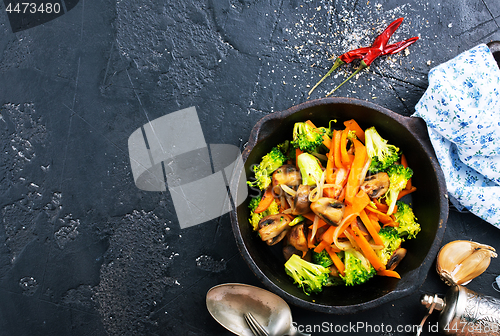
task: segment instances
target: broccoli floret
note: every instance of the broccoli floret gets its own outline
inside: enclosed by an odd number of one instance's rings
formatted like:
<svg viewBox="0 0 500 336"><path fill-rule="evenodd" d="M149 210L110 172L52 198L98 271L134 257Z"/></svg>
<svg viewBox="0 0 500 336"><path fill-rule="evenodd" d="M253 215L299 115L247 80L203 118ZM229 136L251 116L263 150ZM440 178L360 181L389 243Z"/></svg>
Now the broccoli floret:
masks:
<svg viewBox="0 0 500 336"><path fill-rule="evenodd" d="M331 124L329 127L329 128L322 127L318 127L318 131L319 129L324 134L331 138L333 134L333 132L331 128ZM332 122L331 120L330 123Z"/></svg>
<svg viewBox="0 0 500 336"><path fill-rule="evenodd" d="M249 220L250 223L255 231L258 230L258 224L261 219L269 215L278 214L279 210L277 202L274 199L272 202L266 210L261 213L256 213L254 212L258 205L261 199L261 197L256 197L258 198L252 198L249 204L250 213Z"/></svg>
<svg viewBox="0 0 500 336"><path fill-rule="evenodd" d="M286 158L282 151L276 146L267 154L263 157L259 165L254 166L253 170L255 174L255 181L253 182L247 181L248 185L255 187L255 186L264 191L271 183L271 176L274 171L285 163Z"/></svg>
<svg viewBox="0 0 500 336"><path fill-rule="evenodd" d="M365 258L360 253L356 251L351 249L351 250L344 251L344 255L345 275L340 277L346 282L344 283L348 286L358 285L365 282L371 278L376 274L376 271L370 263L365 259L364 261L359 258Z"/></svg>
<svg viewBox="0 0 500 336"><path fill-rule="evenodd" d="M321 167L317 158L312 155L308 153L301 153L297 158L297 164L300 171L301 172L302 182L303 185L316 185L321 178L323 171Z"/></svg>
<svg viewBox="0 0 500 336"><path fill-rule="evenodd" d="M332 266L333 262L328 253L326 250L323 250L319 253L313 252L312 255L312 261L316 264L326 267Z"/></svg>
<svg viewBox="0 0 500 336"><path fill-rule="evenodd" d="M390 206L386 215L390 215L394 212L398 196L400 191L404 189L406 185L408 180L412 177L413 173L410 167L405 168L404 166L400 165L392 165L387 171L389 178L389 190L385 193L386 203Z"/></svg>
<svg viewBox="0 0 500 336"><path fill-rule="evenodd" d="M306 219L301 215L299 215L293 219L289 224L289 226L294 226L298 224L303 222Z"/></svg>
<svg viewBox="0 0 500 336"><path fill-rule="evenodd" d="M309 295L312 293L318 293L322 291L322 287L329 284L329 276L330 270L327 268L320 265L305 261L305 260L294 254L288 260L285 264L285 270L288 275L293 278L295 284L304 291L305 294Z"/></svg>
<svg viewBox="0 0 500 336"><path fill-rule="evenodd" d="M322 144L323 140L323 134L325 134L326 130L325 128L314 128L305 122L298 122L294 124L293 135L293 139L292 144L295 148L299 148L305 152L315 152L318 147Z"/></svg>
<svg viewBox="0 0 500 336"><path fill-rule="evenodd" d="M282 143L281 143L276 146L284 155L287 161L288 160L295 162L295 159L296 153L295 149L289 140L287 140Z"/></svg>
<svg viewBox="0 0 500 336"><path fill-rule="evenodd" d="M319 265L330 268L330 266L334 265L334 263L330 257L330 256L326 250L322 250L320 253L312 252L312 262ZM332 286L345 285L345 281L339 276L341 275L334 276L330 274L327 281L324 285L325 286Z"/></svg>
<svg viewBox="0 0 500 336"><path fill-rule="evenodd" d="M384 171L389 167L395 163L399 158L399 148L393 145L388 144L386 140L382 138L374 127L369 127L365 132L365 142L367 153L371 160L371 163L369 169L371 172Z"/></svg>
<svg viewBox="0 0 500 336"><path fill-rule="evenodd" d="M379 235L384 243L384 247L380 250L376 250L377 255L384 265L386 265L388 261L393 254L396 249L400 247L402 240L399 235L397 230L391 227L386 227L379 230Z"/></svg>
<svg viewBox="0 0 500 336"><path fill-rule="evenodd" d="M417 218L415 216L411 207L407 204L398 200L397 205L397 210L395 214L394 213L395 221L400 225L396 229L400 236L409 239L414 238L419 233L421 229L420 225L416 222Z"/></svg>

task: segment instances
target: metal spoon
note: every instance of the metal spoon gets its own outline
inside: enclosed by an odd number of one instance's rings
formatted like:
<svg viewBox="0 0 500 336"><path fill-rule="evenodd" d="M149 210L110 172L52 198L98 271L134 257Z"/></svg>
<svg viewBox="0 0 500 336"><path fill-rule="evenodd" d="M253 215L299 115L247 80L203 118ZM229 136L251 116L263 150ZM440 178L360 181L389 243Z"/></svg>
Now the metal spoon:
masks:
<svg viewBox="0 0 500 336"><path fill-rule="evenodd" d="M311 336L297 331L293 325L290 307L282 298L266 290L253 286L242 284L231 283L229 284L224 284L213 287L207 292L206 300L207 308L211 315L224 327L235 334L242 336L253 336L252 332L244 318L244 314L249 312L253 314L258 321L263 326L270 336L281 336L285 335L294 336Z"/></svg>

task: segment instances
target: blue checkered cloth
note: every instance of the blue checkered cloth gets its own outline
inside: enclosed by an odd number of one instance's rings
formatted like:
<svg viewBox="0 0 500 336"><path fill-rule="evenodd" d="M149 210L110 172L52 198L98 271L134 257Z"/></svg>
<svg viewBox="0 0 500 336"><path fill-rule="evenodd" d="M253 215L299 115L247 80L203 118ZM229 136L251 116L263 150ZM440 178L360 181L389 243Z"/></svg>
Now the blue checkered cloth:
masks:
<svg viewBox="0 0 500 336"><path fill-rule="evenodd" d="M500 70L490 50L485 44L481 44L434 68L429 73L429 87L416 105L414 116L422 118L426 121L430 138L445 177L450 198L457 208L466 209L492 224L500 228Z"/></svg>

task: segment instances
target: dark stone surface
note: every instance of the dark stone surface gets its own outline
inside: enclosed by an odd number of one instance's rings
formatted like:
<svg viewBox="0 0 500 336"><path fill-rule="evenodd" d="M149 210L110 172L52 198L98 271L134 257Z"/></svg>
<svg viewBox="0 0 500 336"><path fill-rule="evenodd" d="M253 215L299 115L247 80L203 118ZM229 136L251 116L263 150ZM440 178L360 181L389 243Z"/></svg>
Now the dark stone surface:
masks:
<svg viewBox="0 0 500 336"><path fill-rule="evenodd" d="M433 67L476 45L500 38L500 8L495 0L390 1L205 0L65 1L67 13L42 25L13 33L4 8L0 19L0 335L229 335L205 309L206 290L219 283L236 282L260 285L239 254L235 244L228 215L188 229L180 230L169 192L144 192L135 187L129 164L127 140L131 133L148 121L189 106L196 106L207 143L230 144L243 147L255 122L268 113L284 109L307 99L307 91L330 67L329 57L366 44L392 19L403 15L406 19L394 36L397 40L417 35L422 38L405 53L375 61L369 70L337 91L336 95L368 99L403 115L410 115L427 85L427 72ZM447 291L433 270L418 293L362 314L343 316L319 314L292 308L295 322L320 328L312 334L333 334L325 323L343 326L360 322L371 325L392 325L393 331L367 333L382 335L408 335L395 329L399 325L409 328L419 323L425 312L418 302L421 294ZM500 231L474 216L451 211L445 241L469 239L498 247ZM469 285L472 290L499 297L491 285L500 271L498 260L493 260L488 271ZM311 98L322 97L351 70L348 66L317 89Z"/></svg>

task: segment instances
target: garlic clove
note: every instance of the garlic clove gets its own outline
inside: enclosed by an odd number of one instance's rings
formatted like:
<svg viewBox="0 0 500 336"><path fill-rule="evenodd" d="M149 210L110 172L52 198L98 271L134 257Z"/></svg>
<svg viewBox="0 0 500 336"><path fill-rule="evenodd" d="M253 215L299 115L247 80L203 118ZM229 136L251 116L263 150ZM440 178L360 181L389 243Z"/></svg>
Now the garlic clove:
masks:
<svg viewBox="0 0 500 336"><path fill-rule="evenodd" d="M494 247L470 241L458 240L449 243L442 247L438 255L436 267L438 273L443 281L450 285L463 285L467 283L484 272L489 266L491 258L497 257Z"/></svg>

